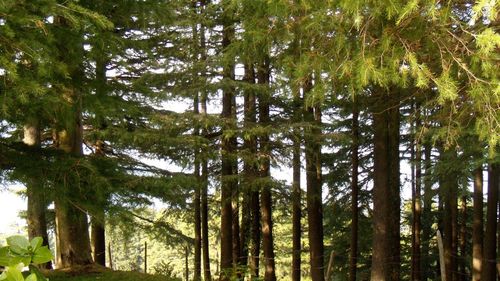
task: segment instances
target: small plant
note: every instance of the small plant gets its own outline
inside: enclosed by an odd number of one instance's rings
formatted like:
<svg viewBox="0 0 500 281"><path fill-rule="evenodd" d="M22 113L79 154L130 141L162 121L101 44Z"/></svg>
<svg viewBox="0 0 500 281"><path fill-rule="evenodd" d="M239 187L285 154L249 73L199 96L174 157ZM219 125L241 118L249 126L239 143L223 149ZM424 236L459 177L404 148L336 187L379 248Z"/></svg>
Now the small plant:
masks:
<svg viewBox="0 0 500 281"><path fill-rule="evenodd" d="M35 266L37 265L49 262L53 257L47 246L42 246L43 238L37 237L30 241L23 236L16 235L6 238L7 246L0 248L0 266L4 266L5 268L3 272L0 276L0 281L49 281L41 273L39 269ZM25 279L22 271L27 265L29 268L29 274Z"/></svg>

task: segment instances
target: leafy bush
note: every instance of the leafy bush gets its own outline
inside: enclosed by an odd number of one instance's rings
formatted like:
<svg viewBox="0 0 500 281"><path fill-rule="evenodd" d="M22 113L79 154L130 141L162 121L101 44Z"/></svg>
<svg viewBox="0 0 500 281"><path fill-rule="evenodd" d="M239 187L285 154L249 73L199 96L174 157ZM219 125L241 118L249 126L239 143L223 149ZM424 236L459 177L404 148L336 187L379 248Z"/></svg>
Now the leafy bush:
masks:
<svg viewBox="0 0 500 281"><path fill-rule="evenodd" d="M7 246L0 248L0 266L4 266L5 268L3 272L0 276L0 281L45 281L49 280L44 277L36 266L50 261L53 257L47 246L42 246L43 242L43 238L37 237L30 241L23 236L16 235L18 236L13 236L6 238ZM29 266L29 274L25 279L22 271L27 266Z"/></svg>

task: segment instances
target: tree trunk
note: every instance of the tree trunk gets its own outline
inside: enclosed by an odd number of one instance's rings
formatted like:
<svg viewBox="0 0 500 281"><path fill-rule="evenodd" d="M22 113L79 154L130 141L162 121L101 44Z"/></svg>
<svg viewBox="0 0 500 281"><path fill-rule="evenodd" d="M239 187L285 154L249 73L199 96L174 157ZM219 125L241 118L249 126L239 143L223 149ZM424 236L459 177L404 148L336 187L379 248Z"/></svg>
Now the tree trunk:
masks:
<svg viewBox="0 0 500 281"><path fill-rule="evenodd" d="M204 281L211 281L210 261L209 250L208 212L208 161L206 157L201 158L201 176L200 181L201 211L201 236L202 248ZM202 61L205 63L207 59L206 52L205 24L200 24L200 56ZM203 118L207 118L207 93L205 89L201 94L201 109L200 113ZM205 14L206 4L207 0L200 0L200 12L202 16ZM208 134L208 129L204 127L203 132L204 135ZM206 73L203 73L204 77L204 83L207 84Z"/></svg>
<svg viewBox="0 0 500 281"><path fill-rule="evenodd" d="M358 221L359 217L358 196L359 191L358 180L359 158L359 111L357 97L355 96L353 101L352 120L352 134L351 157L352 172L351 173L351 235L349 269L349 281L356 281L358 252Z"/></svg>
<svg viewBox="0 0 500 281"><path fill-rule="evenodd" d="M79 88L82 84L83 73L83 66L76 60L83 58L83 44L77 43L72 45L65 42L82 42L83 36L70 29L67 20L62 17L55 17L54 22L57 29L57 45L61 62L67 66L68 75L62 75L58 78L62 84L57 86L63 99L67 102L67 108L72 111L72 116L67 116L68 120L61 120L64 129L58 131L56 139L57 147L73 157L78 158L83 156L83 150L82 99L82 95ZM88 221L86 212L79 204L82 199L79 179L72 175L66 175L68 180L58 185L58 194L54 201L56 219L58 254L57 258L60 262L57 267L62 268L88 264L92 263Z"/></svg>
<svg viewBox="0 0 500 281"><path fill-rule="evenodd" d="M241 230L240 234L241 256L239 263L240 267L246 267L248 263L249 246L252 230L252 194L254 190L258 190L254 183L257 177L257 168L255 158L257 154L257 146L256 137L250 133L248 137L244 139L245 156L244 159L244 182L242 214ZM244 91L244 122L245 130L250 130L256 125L256 107L255 92L249 87L255 84L255 72L252 64L247 63L245 66L245 72L244 81L248 84L249 88Z"/></svg>
<svg viewBox="0 0 500 281"><path fill-rule="evenodd" d="M91 222L91 245L93 260L96 263L103 266L106 266L106 262L105 255L106 257L105 228L105 214L104 209L100 209L99 214L93 214Z"/></svg>
<svg viewBox="0 0 500 281"><path fill-rule="evenodd" d="M431 239L432 235L432 226L433 222L432 215L432 199L434 195L432 188L432 166L431 153L432 147L429 141L427 140L424 146L424 150L425 160L424 164L425 166L424 187L423 202L423 210L422 215L423 219L422 230L422 266L426 269L422 273L422 279L424 280L433 279L432 271L429 270L434 262L430 255L430 247L429 243Z"/></svg>
<svg viewBox="0 0 500 281"><path fill-rule="evenodd" d="M260 200L258 190L252 190L251 195L251 218L252 222L251 231L251 250L250 265L251 275L253 279L259 278L260 255L261 235L262 231L261 226Z"/></svg>
<svg viewBox="0 0 500 281"><path fill-rule="evenodd" d="M377 280L395 281L400 279L400 204L399 159L399 99L397 93L393 92L387 93L380 89L376 89L374 93L373 123L374 129L374 175L373 198L373 221L374 229L372 251L372 259L371 280Z"/></svg>
<svg viewBox="0 0 500 281"><path fill-rule="evenodd" d="M193 202L194 208L194 231L195 235L194 242L194 274L193 281L201 281L201 242L202 238L201 227L201 192L202 180L200 170L200 165L201 165L199 152L200 152L198 148L195 148L194 173L195 178L196 176L195 190ZM199 96L197 92L194 99L194 114L198 115L200 114L199 107ZM199 126L196 126L195 131L195 135L200 136L200 131Z"/></svg>
<svg viewBox="0 0 500 281"><path fill-rule="evenodd" d="M443 193L444 208L443 221L444 236L443 238L445 258L446 278L450 281L456 281L458 268L457 265L457 237L458 239L457 230L457 192L458 186L456 169L448 169L445 174L442 174L440 188ZM451 149L445 151L442 147L441 152L441 161L442 165L447 165L456 164L457 160L456 151Z"/></svg>
<svg viewBox="0 0 500 281"><path fill-rule="evenodd" d="M293 144L293 154L292 158L293 172L292 195L292 281L300 281L301 277L301 220L302 216L301 205L301 189L300 185L301 175L301 138L299 129L295 129Z"/></svg>
<svg viewBox="0 0 500 281"><path fill-rule="evenodd" d="M273 236L272 205L270 167L270 160L269 156L271 152L269 136L266 134L260 137L260 155L264 155L261 161L260 169L259 173L261 178L265 180L261 190L262 241L264 256L265 269L264 278L265 281L276 281L275 262ZM267 56L265 60L260 66L258 72L258 82L263 87L259 97L259 112L260 122L263 127L267 127L270 126L270 119L269 112L270 106L269 102L270 98L270 94L268 90L270 72L269 67L269 59Z"/></svg>
<svg viewBox="0 0 500 281"><path fill-rule="evenodd" d="M481 281L482 268L483 252L483 194L483 174L482 165L474 170L474 182L473 205L473 221L472 244L473 251L472 256L472 281Z"/></svg>
<svg viewBox="0 0 500 281"><path fill-rule="evenodd" d="M98 203L104 203L96 198L95 202L97 203L96 209L94 214L92 214L91 223L91 249L94 262L102 266L106 266L106 261L105 226L105 213L104 206ZM99 97L105 97L107 93L107 75L106 77L107 62L105 58L105 49L103 45L94 46L98 48L100 56L96 61L96 95ZM95 145L96 149L94 154L99 157L105 157L104 148L104 142L101 140L97 140ZM99 124L102 128L106 125L103 117L100 114L96 117L99 118Z"/></svg>
<svg viewBox="0 0 500 281"><path fill-rule="evenodd" d="M47 230L46 212L47 204L47 200L41 179L36 177L29 177L26 182L27 210L27 216L28 236L30 240L36 237L41 237L43 240L43 246L49 246L49 240ZM41 144L41 131L37 121L34 121L24 127L24 137L23 141L26 145L40 148ZM43 268L52 269L52 262L47 263L42 265Z"/></svg>
<svg viewBox="0 0 500 281"><path fill-rule="evenodd" d="M461 198L461 205L460 210L461 220L459 236L459 248L460 254L458 258L458 264L459 268L458 277L457 275L459 281L465 281L467 276L466 269L466 265L465 261L467 257L466 249L467 233L467 198L464 194Z"/></svg>
<svg viewBox="0 0 500 281"><path fill-rule="evenodd" d="M234 145L235 142L234 137L227 137L223 136L221 143L222 164L221 171L221 261L221 281L229 280L233 274L233 213L232 200L233 202L233 190L235 186L235 180L233 177L233 168L235 148ZM222 112L221 116L223 119L225 131L234 127L233 110L233 103L234 89L231 87L225 87L223 90L222 105ZM234 32L232 25L226 22L223 28L223 38L222 47L226 48L230 45ZM224 68L224 79L230 80L234 79L233 63L228 63Z"/></svg>
<svg viewBox="0 0 500 281"><path fill-rule="evenodd" d="M489 164L488 177L488 189L487 206L486 229L484 240L484 247L483 272L482 281L493 281L497 279L496 258L496 252L497 216L498 198L500 186L500 163Z"/></svg>
<svg viewBox="0 0 500 281"><path fill-rule="evenodd" d="M411 145L415 147L414 162L413 166L415 167L413 196L412 205L413 220L412 235L412 280L417 281L422 280L421 255L421 216L422 212L421 203L421 189L422 171L421 166L422 156L421 143L420 139L415 139L415 143ZM416 138L416 132L421 128L420 119L420 108L417 104L416 109L416 116L414 138Z"/></svg>
<svg viewBox="0 0 500 281"><path fill-rule="evenodd" d="M304 136L305 142L306 173L307 191L306 199L307 201L308 227L308 232L310 252L310 259L311 275L312 281L324 281L324 253L323 230L322 192L321 149L321 112L319 106L309 106L304 113L304 119L311 127L305 130ZM304 87L304 97L310 93L312 88L312 81L309 80Z"/></svg>

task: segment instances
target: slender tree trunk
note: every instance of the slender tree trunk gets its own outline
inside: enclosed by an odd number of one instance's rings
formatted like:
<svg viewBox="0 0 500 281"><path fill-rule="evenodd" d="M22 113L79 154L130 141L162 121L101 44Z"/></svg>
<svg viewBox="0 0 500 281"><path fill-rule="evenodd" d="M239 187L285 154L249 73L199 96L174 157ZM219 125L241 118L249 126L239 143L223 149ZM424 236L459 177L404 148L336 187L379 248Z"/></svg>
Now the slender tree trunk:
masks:
<svg viewBox="0 0 500 281"><path fill-rule="evenodd" d="M442 175L440 188L443 192L444 210L443 222L444 234L443 241L444 245L446 276L447 280L452 281L456 281L458 268L457 265L457 237L458 239L457 230L458 232L457 223L457 191L458 187L456 170L449 169L447 173ZM450 149L447 150L441 149L441 159L442 165L449 165L457 162L455 151Z"/></svg>
<svg viewBox="0 0 500 281"><path fill-rule="evenodd" d="M459 281L465 281L467 274L466 265L465 261L467 257L466 249L467 233L467 198L464 194L460 199L461 205L460 210L461 220L459 236L459 248L460 254L458 258L458 264L459 268L458 277L457 275Z"/></svg>
<svg viewBox="0 0 500 281"><path fill-rule="evenodd" d="M248 262L249 246L252 228L252 193L254 190L258 190L254 183L257 176L257 168L255 159L257 154L257 146L256 137L250 133L249 137L245 138L244 143L246 157L244 157L244 183L241 231L240 235L241 251L241 258L239 264L243 267L247 266ZM250 130L256 125L256 106L255 93L251 88L245 89L244 98L244 123L246 130ZM255 72L252 64L247 63L245 66L245 74L244 79L248 86L251 86L255 84Z"/></svg>
<svg viewBox="0 0 500 281"><path fill-rule="evenodd" d="M223 137L221 147L222 158L221 179L221 267L221 281L229 280L233 274L233 218L233 209L232 205L233 197L233 191L235 187L235 180L233 177L235 147L234 146L234 137ZM234 89L231 87L226 87L223 89L222 106L222 116L224 124L224 131L233 127L235 121L233 118L233 103ZM223 38L222 47L226 48L231 44L231 40L234 34L234 30L231 23L229 23L230 19L226 16L225 23L223 29ZM224 79L230 80L234 79L233 63L228 63L224 68Z"/></svg>
<svg viewBox="0 0 500 281"><path fill-rule="evenodd" d="M424 189L423 200L423 210L422 215L423 219L422 230L422 265L425 270L422 273L422 279L425 280L432 279L431 271L429 270L433 264L433 260L430 255L430 247L429 243L431 239L432 225L433 221L432 216L432 200L433 196L432 183L432 167L431 152L432 148L431 143L427 141L424 146L424 150L425 160L424 164L425 166Z"/></svg>
<svg viewBox="0 0 500 281"><path fill-rule="evenodd" d="M473 251L472 256L472 281L481 281L482 268L483 252L483 226L484 228L483 219L483 174L482 165L474 170L474 182L473 205L473 221L472 244Z"/></svg>
<svg viewBox="0 0 500 281"><path fill-rule="evenodd" d="M103 204L105 200L100 200L96 198L95 212L92 216L91 221L91 249L94 262L102 266L106 266L106 261L105 254L106 250L105 237L105 212ZM105 58L105 46L99 45L94 47L99 49L100 57L96 61L96 93L98 97L105 97L107 93L107 75L106 77L107 62ZM104 148L104 142L101 140L97 140L95 146L95 155L99 157L105 157ZM99 126L103 127L106 125L103 116L98 116L100 122Z"/></svg>
<svg viewBox="0 0 500 281"><path fill-rule="evenodd" d="M301 201L302 195L302 191L300 187L301 155L301 142L302 138L300 128L293 128L293 148L292 163L293 169L292 196L292 281L300 281L301 277L301 256L302 252L301 237L302 231L301 227L302 211L302 205ZM302 105L303 103L298 90L294 97L295 109L294 116L295 122L302 122Z"/></svg>
<svg viewBox="0 0 500 281"><path fill-rule="evenodd" d="M349 280L352 281L356 281L358 252L358 221L359 217L358 196L359 191L358 180L359 158L359 111L357 97L355 96L353 101L352 120L352 133L351 156L351 163L352 167L351 178L351 235L350 249Z"/></svg>
<svg viewBox="0 0 500 281"><path fill-rule="evenodd" d="M105 228L105 214L104 209L101 208L99 211L99 214L93 214L91 222L91 246L93 258L94 262L102 266L106 266L106 262L105 255L106 257Z"/></svg>
<svg viewBox="0 0 500 281"><path fill-rule="evenodd" d="M488 177L488 189L487 206L486 229L484 240L484 252L482 281L493 281L497 279L496 258L497 257L496 253L497 245L496 247L497 221L497 214L498 200L500 185L500 163L489 164Z"/></svg>
<svg viewBox="0 0 500 281"><path fill-rule="evenodd" d="M62 96L67 103L67 107L72 111L72 116L68 116L69 120L60 121L67 126L57 134L57 147L75 158L83 157L83 152L82 97L79 87L82 85L83 67L79 62L73 60L83 57L83 44L69 44L65 42L82 42L82 36L69 29L69 25L66 19L62 17L55 17L54 22L57 29L58 41L58 49L61 61L66 65L69 75L58 77L62 86L58 86ZM70 176L68 181L59 184L58 196L54 197L58 246L59 262L58 267L62 268L88 264L92 263L88 221L86 212L79 204L82 199L80 188L80 184L75 177Z"/></svg>
<svg viewBox="0 0 500 281"><path fill-rule="evenodd" d="M45 196L44 188L41 179L36 177L29 177L26 182L27 208L27 216L28 236L30 240L36 237L41 237L43 240L43 245L48 247L49 238L48 238L46 217L47 199ZM34 121L24 127L24 136L23 141L26 145L38 148L41 146L41 131L38 121ZM53 263L49 262L41 266L47 269L51 269Z"/></svg>
<svg viewBox="0 0 500 281"><path fill-rule="evenodd" d="M195 235L194 242L194 274L193 281L201 281L201 250L202 246L201 219L201 191L202 181L200 167L201 164L200 159L199 150L197 147L195 150L194 170L194 174L197 180L195 184L195 190L193 202L194 208L194 231ZM197 93L194 99L194 112L197 116L200 114L199 107L199 94ZM196 126L195 131L195 135L200 136L200 131L199 126Z"/></svg>
<svg viewBox="0 0 500 281"><path fill-rule="evenodd" d="M200 192L201 200L201 231L203 266L204 281L211 281L209 246L208 215L208 161L206 157L201 158L201 176L200 180L201 188ZM206 47L205 28L204 24L200 24L200 48L201 60L206 63L207 59L206 52L207 52ZM203 118L207 118L207 93L204 89L201 94L201 109L200 113ZM204 16L207 2L207 0L200 0L200 12L202 16ZM204 127L203 132L204 135L208 134L208 130ZM203 73L205 85L206 83L206 73Z"/></svg>
<svg viewBox="0 0 500 281"><path fill-rule="evenodd" d="M415 151L414 163L415 171L414 186L412 202L413 223L412 232L412 280L417 281L422 280L421 255L421 217L422 213L421 202L421 188L422 174L421 163L422 159L421 141L417 138L414 143ZM421 128L420 119L420 109L417 104L416 109L415 134Z"/></svg>
<svg viewBox="0 0 500 281"><path fill-rule="evenodd" d="M276 281L275 261L273 237L272 206L270 164L270 160L269 156L271 152L269 136L266 134L260 137L260 154L264 155L260 166L260 177L266 181L262 187L261 192L261 205L262 227L262 243L264 255L265 270L264 277L264 281ZM268 127L271 123L269 112L270 106L270 94L268 90L270 72L269 67L269 60L267 57L264 62L260 66L258 72L258 82L263 87L259 97L259 112L260 122L263 127Z"/></svg>
<svg viewBox="0 0 500 281"><path fill-rule="evenodd" d="M399 98L396 92L387 93L377 88L374 93L374 108L373 115L374 137L374 159L373 216L374 230L372 252L372 259L371 280L382 281L382 280L393 281L399 280L400 270L400 204L399 159Z"/></svg>
<svg viewBox="0 0 500 281"><path fill-rule="evenodd" d="M309 237L310 257L311 277L313 281L324 281L324 253L323 230L322 192L321 149L321 112L319 106L312 106L307 108L304 113L304 120L312 127L305 130L304 136L305 142L306 173L307 191L308 236ZM304 96L310 94L312 87L312 81L309 80L304 87Z"/></svg>
<svg viewBox="0 0 500 281"><path fill-rule="evenodd" d="M261 224L260 201L259 192L258 190L252 190L251 195L251 217L252 221L251 234L251 249L250 266L251 274L252 278L257 279L259 276L260 257L261 235L262 231Z"/></svg>

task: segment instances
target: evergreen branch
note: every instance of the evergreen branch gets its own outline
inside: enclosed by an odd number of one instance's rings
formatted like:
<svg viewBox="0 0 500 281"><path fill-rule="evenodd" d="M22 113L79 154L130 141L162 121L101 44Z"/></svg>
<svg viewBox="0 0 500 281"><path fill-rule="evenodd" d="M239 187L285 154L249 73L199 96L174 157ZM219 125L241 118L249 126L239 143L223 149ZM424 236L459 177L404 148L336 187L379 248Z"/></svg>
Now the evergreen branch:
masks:
<svg viewBox="0 0 500 281"><path fill-rule="evenodd" d="M175 236L188 243L193 244L195 239L184 234L180 231L171 226L167 223L163 221L156 221L139 215L131 211L127 211L134 217L152 224L154 226L163 228L168 232L174 236Z"/></svg>

